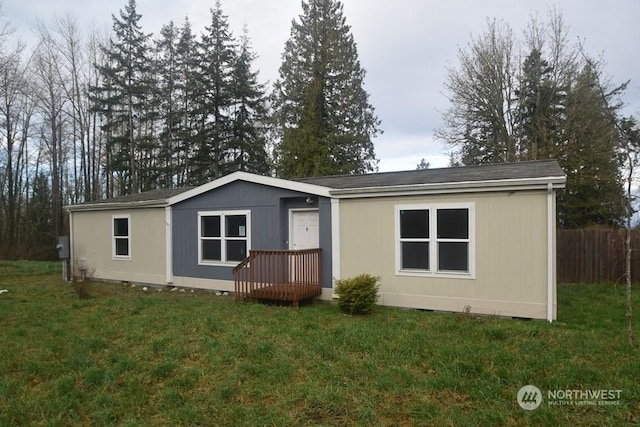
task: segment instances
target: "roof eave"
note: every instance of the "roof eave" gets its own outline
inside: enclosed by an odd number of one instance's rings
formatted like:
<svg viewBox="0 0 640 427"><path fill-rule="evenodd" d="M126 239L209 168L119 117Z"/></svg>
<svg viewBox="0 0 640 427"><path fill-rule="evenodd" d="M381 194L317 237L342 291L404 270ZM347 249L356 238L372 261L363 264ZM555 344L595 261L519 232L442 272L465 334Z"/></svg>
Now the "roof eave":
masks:
<svg viewBox="0 0 640 427"><path fill-rule="evenodd" d="M361 198L404 195L468 193L506 191L545 190L548 188L548 184L552 184L553 189L565 188L566 176L553 176L547 177L520 179L508 179L454 182L421 184L369 187L338 189L330 191L331 196L337 198Z"/></svg>
<svg viewBox="0 0 640 427"><path fill-rule="evenodd" d="M168 206L167 199L161 199L159 200L133 201L127 202L99 203L75 205L71 205L65 206L65 209L70 212L85 211L89 211L112 210L118 209L155 208L163 208Z"/></svg>

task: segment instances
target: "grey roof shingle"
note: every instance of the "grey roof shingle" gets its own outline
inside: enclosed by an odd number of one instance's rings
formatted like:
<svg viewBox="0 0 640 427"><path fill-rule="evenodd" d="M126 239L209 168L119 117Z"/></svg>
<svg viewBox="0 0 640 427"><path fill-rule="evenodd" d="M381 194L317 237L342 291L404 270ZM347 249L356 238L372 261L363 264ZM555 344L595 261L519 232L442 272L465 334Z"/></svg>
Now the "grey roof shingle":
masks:
<svg viewBox="0 0 640 427"><path fill-rule="evenodd" d="M147 202L151 202L155 201L162 202L169 198L187 191L195 187L182 187L184 188L166 189L162 189L152 190L134 194L120 196L94 201L84 203L84 205L109 204L124 203Z"/></svg>
<svg viewBox="0 0 640 427"><path fill-rule="evenodd" d="M338 189L365 188L410 185L446 183L536 178L553 177L563 177L564 173L556 160L541 160L509 163L427 169L421 170L364 174L330 176L300 179L297 181Z"/></svg>
<svg viewBox="0 0 640 427"><path fill-rule="evenodd" d="M342 175L297 179L296 181L325 187L335 190L358 189L416 185L484 181L554 177L564 177L563 172L556 160L542 160L536 161L441 168L408 171L347 175ZM110 204L117 204L164 203L170 198L190 190L196 187L186 187L182 188L154 190L75 205L77 208L104 207Z"/></svg>

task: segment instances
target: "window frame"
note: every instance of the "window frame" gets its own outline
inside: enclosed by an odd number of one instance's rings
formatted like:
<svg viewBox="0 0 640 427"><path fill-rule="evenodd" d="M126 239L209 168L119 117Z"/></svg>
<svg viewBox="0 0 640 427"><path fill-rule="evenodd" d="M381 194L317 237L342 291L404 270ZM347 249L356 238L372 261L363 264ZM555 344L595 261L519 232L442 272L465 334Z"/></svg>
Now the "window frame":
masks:
<svg viewBox="0 0 640 427"><path fill-rule="evenodd" d="M395 275L402 276L433 277L444 278L475 279L476 275L475 232L475 202L462 202L460 203L432 203L395 205ZM402 269L402 243L413 239L401 239L400 212L406 210L429 210L429 270L407 269ZM439 238L437 233L438 219L438 210L446 210L449 209L468 209L468 239ZM464 242L468 244L468 271L439 270L439 244L444 242Z"/></svg>
<svg viewBox="0 0 640 427"><path fill-rule="evenodd" d="M111 218L111 231L112 253L112 259L120 261L130 261L132 254L132 247L131 243L132 239L132 233L131 214L114 214ZM118 219L127 219L127 236L116 236L115 224ZM117 254L117 246L116 241L119 239L124 239L127 238L127 255L121 255Z"/></svg>
<svg viewBox="0 0 640 427"><path fill-rule="evenodd" d="M246 241L246 249L247 257L251 247L251 210L225 210L223 211L199 211L197 214L197 234L198 256L198 265L211 266L235 266L242 261L227 260L227 241ZM226 216L245 216L245 237L232 237L226 236ZM220 217L220 237L202 237L202 217L214 217L216 216ZM219 240L221 246L220 250L221 256L221 260L211 260L203 259L203 251L202 244L203 240Z"/></svg>

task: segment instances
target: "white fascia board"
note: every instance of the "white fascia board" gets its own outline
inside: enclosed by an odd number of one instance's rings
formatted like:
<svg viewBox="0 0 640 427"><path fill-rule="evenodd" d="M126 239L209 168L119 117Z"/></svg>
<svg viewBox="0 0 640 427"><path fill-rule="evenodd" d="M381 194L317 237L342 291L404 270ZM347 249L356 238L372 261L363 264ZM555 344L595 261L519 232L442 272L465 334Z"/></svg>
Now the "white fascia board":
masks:
<svg viewBox="0 0 640 427"><path fill-rule="evenodd" d="M510 179L475 181L453 182L440 183L371 187L340 189L330 190L331 196L335 198L366 198L371 197L394 196L439 194L468 193L502 191L546 190L549 183L555 189L565 188L566 177L562 176L559 177L550 177L519 179Z"/></svg>
<svg viewBox="0 0 640 427"><path fill-rule="evenodd" d="M167 200L167 205L173 205L196 196L223 186L236 181L242 181L295 191L318 196L331 197L329 193L329 188L321 186L265 176L239 171L233 173L172 197Z"/></svg>
<svg viewBox="0 0 640 427"><path fill-rule="evenodd" d="M92 204L73 205L65 206L65 209L69 212L88 211L111 210L145 208L163 208L167 206L167 201L163 199L161 200L155 200L131 202L98 203Z"/></svg>

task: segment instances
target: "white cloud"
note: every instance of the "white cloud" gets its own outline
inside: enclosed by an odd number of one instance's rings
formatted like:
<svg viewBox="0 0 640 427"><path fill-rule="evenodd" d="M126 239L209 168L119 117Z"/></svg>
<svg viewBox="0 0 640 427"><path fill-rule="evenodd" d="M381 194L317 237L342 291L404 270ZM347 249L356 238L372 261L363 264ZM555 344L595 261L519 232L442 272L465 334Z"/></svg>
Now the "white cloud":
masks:
<svg viewBox="0 0 640 427"><path fill-rule="evenodd" d="M449 158L446 148L441 144L433 139L432 135L399 133L394 132L392 133L387 133L377 138L374 142L377 155L380 161L378 166L381 172L400 170L414 170L423 157L429 163L432 168L448 166Z"/></svg>

